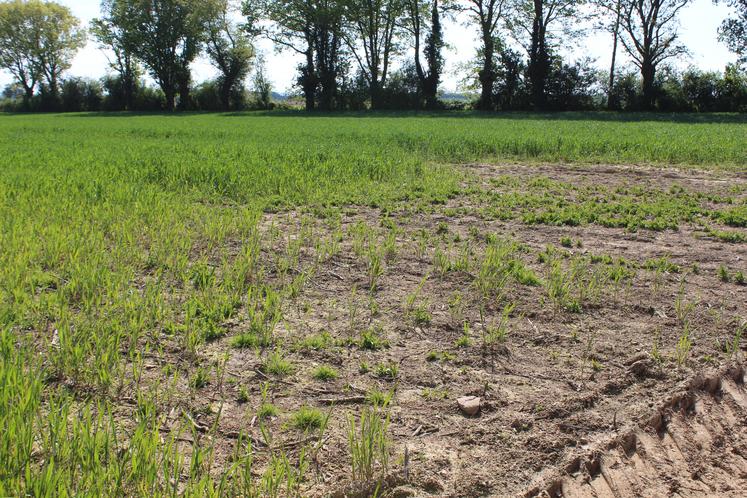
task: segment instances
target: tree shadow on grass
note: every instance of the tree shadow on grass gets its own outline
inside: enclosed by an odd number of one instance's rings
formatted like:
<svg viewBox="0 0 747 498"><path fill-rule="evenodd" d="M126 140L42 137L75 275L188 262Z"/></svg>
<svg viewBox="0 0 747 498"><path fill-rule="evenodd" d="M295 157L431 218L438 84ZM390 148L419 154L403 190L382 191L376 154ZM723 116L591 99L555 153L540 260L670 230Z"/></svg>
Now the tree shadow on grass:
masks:
<svg viewBox="0 0 747 498"><path fill-rule="evenodd" d="M255 116L309 118L406 118L451 119L516 120L585 121L614 122L662 122L702 124L700 123L747 124L747 113L653 113L639 112L631 113L601 111L553 112L492 112L470 111L377 111L331 112L292 110L281 110L279 111L248 111L221 113L226 117L250 117Z"/></svg>

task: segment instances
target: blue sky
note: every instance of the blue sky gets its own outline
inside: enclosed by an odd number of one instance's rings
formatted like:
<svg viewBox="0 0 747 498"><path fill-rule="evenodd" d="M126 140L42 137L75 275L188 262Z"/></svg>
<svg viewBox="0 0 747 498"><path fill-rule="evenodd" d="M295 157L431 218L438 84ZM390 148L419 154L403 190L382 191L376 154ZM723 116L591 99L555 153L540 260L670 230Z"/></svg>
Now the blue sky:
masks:
<svg viewBox="0 0 747 498"><path fill-rule="evenodd" d="M728 6L714 5L711 0L694 0L681 14L680 32L681 40L690 50L691 54L680 59L677 63L680 67L694 65L704 69L721 70L727 64L737 59L717 39L717 29L721 22L729 13ZM474 26L464 25L463 18L445 23L445 35L449 48L446 54L446 72L442 87L449 91L457 89L460 79L459 64L473 57L476 45L476 31ZM285 91L291 87L296 76L297 59L289 53L276 53L268 41L260 41L256 44L265 53L268 73L277 91ZM597 65L607 69L610 60L611 38L602 34L591 34L575 44L576 48L563 50L567 56L573 58L587 55L597 59ZM78 55L69 73L76 76L98 77L106 73L107 61L105 55L92 40ZM91 19L98 16L100 0L56 0L70 7L76 16L85 24ZM193 64L194 80L201 81L212 77L216 74L207 61L200 59ZM7 84L10 80L8 73L0 73L0 84Z"/></svg>

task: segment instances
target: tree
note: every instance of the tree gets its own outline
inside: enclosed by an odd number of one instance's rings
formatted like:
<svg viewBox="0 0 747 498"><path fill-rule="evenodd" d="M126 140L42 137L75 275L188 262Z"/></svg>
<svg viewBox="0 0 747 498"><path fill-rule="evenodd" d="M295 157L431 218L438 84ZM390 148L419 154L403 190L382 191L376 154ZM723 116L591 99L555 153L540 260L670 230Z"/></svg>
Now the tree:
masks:
<svg viewBox="0 0 747 498"><path fill-rule="evenodd" d="M24 106L27 107L33 95L40 76L35 54L35 38L34 34L36 30L33 25L34 13L41 5L24 2L19 0L0 4L0 66L9 71L14 79L24 89Z"/></svg>
<svg viewBox="0 0 747 498"><path fill-rule="evenodd" d="M261 53L257 58L255 71L253 78L253 89L256 105L262 109L270 109L272 102L272 86L270 80L266 77L265 70L264 58Z"/></svg>
<svg viewBox="0 0 747 498"><path fill-rule="evenodd" d="M59 96L59 84L62 73L69 68L74 55L85 44L85 31L80 28L78 19L74 17L68 8L52 2L14 0L0 4L0 66L9 71L14 78L24 89L24 100L27 107L34 93L37 83L43 83L42 92L55 101Z"/></svg>
<svg viewBox="0 0 747 498"><path fill-rule="evenodd" d="M723 21L719 29L719 40L726 43L729 49L738 55L740 64L747 66L747 0L720 0L736 10L736 17L731 17Z"/></svg>
<svg viewBox="0 0 747 498"><path fill-rule="evenodd" d="M52 2L43 2L42 16L37 18L36 33L36 50L37 63L44 80L44 85L42 89L55 102L59 96L59 83L63 72L70 68L73 59L78 50L85 45L86 33L80 26L79 21L71 12L69 8Z"/></svg>
<svg viewBox="0 0 747 498"><path fill-rule="evenodd" d="M277 45L301 55L303 60L299 67L298 83L304 95L306 110L314 110L319 100L319 107L326 110L334 108L338 90L338 78L340 77L342 36L344 7L343 0L244 0L243 11L249 20L249 25L258 25L258 20L265 19L272 21L270 25L258 30Z"/></svg>
<svg viewBox="0 0 747 498"><path fill-rule="evenodd" d="M232 22L229 18L230 13L228 0L218 0L214 6L214 10L207 23L207 36L206 51L211 60L221 73L218 79L220 101L224 110L229 110L231 106L232 96L241 92L243 88L243 82L251 67L251 62L254 56L254 50L247 34Z"/></svg>
<svg viewBox="0 0 747 498"><path fill-rule="evenodd" d="M600 8L597 17L599 23L597 27L607 32L612 35L612 46L611 61L607 85L607 109L611 110L619 107L614 98L615 94L613 90L615 85L617 54L619 45L622 11L622 0L595 0L594 4Z"/></svg>
<svg viewBox="0 0 747 498"><path fill-rule="evenodd" d="M586 0L516 0L509 16L508 25L518 43L522 45L527 52L529 60L527 69L531 90L532 104L535 109L544 109L546 105L546 86L552 63L551 52L553 39L563 34L567 40L580 33L579 25L582 18L579 11L579 7L584 4Z"/></svg>
<svg viewBox="0 0 747 498"><path fill-rule="evenodd" d="M655 104L655 81L657 68L663 61L687 53L686 47L677 44L678 35L677 31L678 21L677 17L680 10L688 4L690 0L623 0L622 14L622 26L626 35L622 40L623 46L641 72L643 106L647 109L653 109Z"/></svg>
<svg viewBox="0 0 747 498"><path fill-rule="evenodd" d="M242 12L248 21L246 25L271 40L276 46L291 50L303 56L304 61L299 67L299 75L298 82L304 94L306 111L315 109L317 83L315 79L314 54L315 44L312 18L313 0L245 0L242 4ZM260 26L263 20L271 21L270 25Z"/></svg>
<svg viewBox="0 0 747 498"><path fill-rule="evenodd" d="M392 57L397 50L396 39L399 23L405 7L403 0L346 0L346 17L349 27L345 37L345 41L355 58L369 88L372 110L382 107L381 94L386 83Z"/></svg>
<svg viewBox="0 0 747 498"><path fill-rule="evenodd" d="M342 55L344 6L339 0L318 0L315 4L312 17L314 29L312 37L315 57L314 61L316 70L313 80L318 83L319 93L319 107L323 110L332 110L338 103L338 80L341 74L343 64Z"/></svg>
<svg viewBox="0 0 747 498"><path fill-rule="evenodd" d="M191 64L200 52L200 47L206 36L207 22L212 11L212 2L197 0L112 0L112 5L110 18L113 25L122 30L126 46L132 50L133 55L143 62L164 93L168 110L174 110L177 92L180 98L179 103L181 110L187 109L190 104Z"/></svg>
<svg viewBox="0 0 747 498"><path fill-rule="evenodd" d="M438 0L410 0L405 1L407 15L405 25L413 40L414 56L414 66L418 79L419 91L424 99L426 109L435 109L438 105L437 93L443 66L443 60L442 51L444 44ZM426 68L424 68L421 56L425 57ZM424 42L421 55L421 45L423 40Z"/></svg>
<svg viewBox="0 0 747 498"><path fill-rule="evenodd" d="M478 108L482 110L489 110L494 107L493 96L493 89L497 76L495 64L495 58L498 24L504 17L504 9L508 4L508 0L467 0L462 9L468 13L473 21L478 25L482 44L480 48L481 68L478 74L481 88L481 93Z"/></svg>
<svg viewBox="0 0 747 498"><path fill-rule="evenodd" d="M132 110L134 106L134 100L138 79L140 75L140 69L139 64L134 55L134 48L129 45L129 39L123 26L117 25L114 18L115 0L103 0L101 4L101 10L103 17L91 20L91 32L102 48L108 48L114 57L107 56L110 68L118 74L120 81L124 110Z"/></svg>
<svg viewBox="0 0 747 498"><path fill-rule="evenodd" d="M526 68L524 58L519 52L514 50L507 46L501 39L497 39L496 44L497 61L496 80L494 87L494 92L493 101L496 107L501 110L514 110L526 108L526 98L525 83L523 78Z"/></svg>

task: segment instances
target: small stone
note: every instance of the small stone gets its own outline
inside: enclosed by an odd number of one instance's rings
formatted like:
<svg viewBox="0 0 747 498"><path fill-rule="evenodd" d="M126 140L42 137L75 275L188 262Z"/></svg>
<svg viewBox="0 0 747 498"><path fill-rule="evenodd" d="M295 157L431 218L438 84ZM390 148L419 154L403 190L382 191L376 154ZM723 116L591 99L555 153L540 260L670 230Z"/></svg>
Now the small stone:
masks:
<svg viewBox="0 0 747 498"><path fill-rule="evenodd" d="M457 399L458 406L463 413L468 416L473 416L477 414L480 410L481 402L481 398L474 396L464 396Z"/></svg>

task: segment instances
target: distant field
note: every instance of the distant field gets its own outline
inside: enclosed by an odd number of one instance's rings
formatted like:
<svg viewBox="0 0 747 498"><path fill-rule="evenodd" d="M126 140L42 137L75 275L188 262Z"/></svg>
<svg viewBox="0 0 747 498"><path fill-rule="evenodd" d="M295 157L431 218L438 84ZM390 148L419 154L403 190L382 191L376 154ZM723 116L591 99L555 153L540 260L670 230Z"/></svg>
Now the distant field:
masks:
<svg viewBox="0 0 747 498"><path fill-rule="evenodd" d="M747 117L743 115L482 114L247 114L227 115L0 115L0 442L0 496L365 496L411 492L444 496L511 495L581 451L620 435L694 374L742 361L747 328ZM455 400L464 394L481 397L480 415L465 418ZM704 494L717 492L705 480L686 483ZM732 419L731 431L746 430Z"/></svg>

